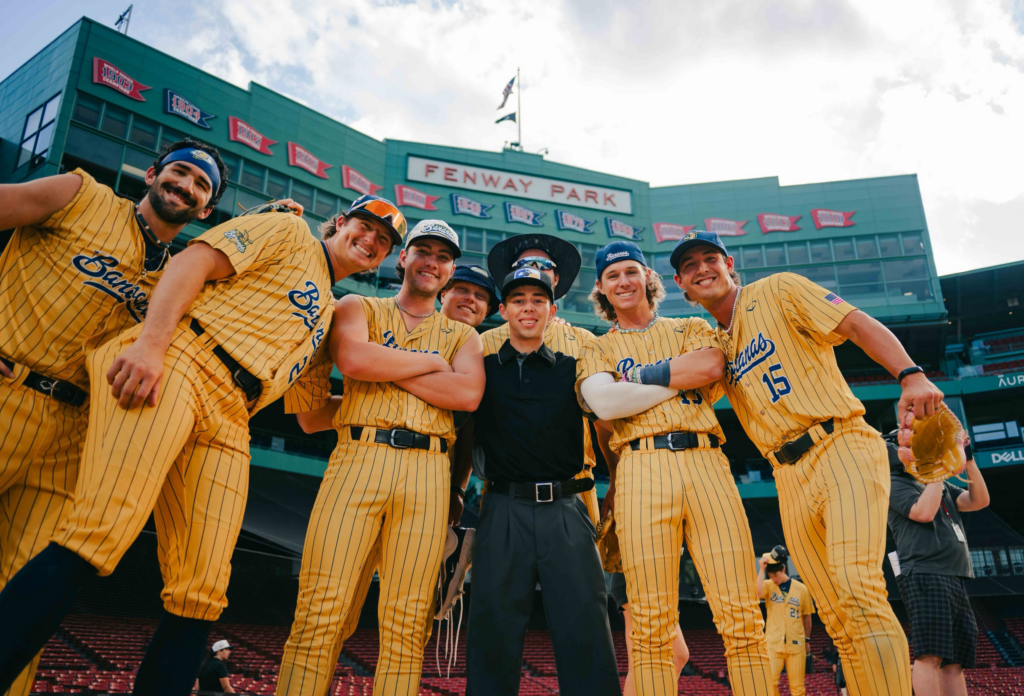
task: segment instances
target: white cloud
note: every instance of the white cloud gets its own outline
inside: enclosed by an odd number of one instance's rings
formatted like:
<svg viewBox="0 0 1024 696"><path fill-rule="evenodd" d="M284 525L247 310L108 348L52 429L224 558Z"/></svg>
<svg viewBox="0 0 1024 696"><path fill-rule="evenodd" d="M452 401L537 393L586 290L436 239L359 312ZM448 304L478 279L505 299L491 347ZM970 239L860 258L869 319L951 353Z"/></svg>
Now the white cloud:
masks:
<svg viewBox="0 0 1024 696"><path fill-rule="evenodd" d="M614 2L610 0L413 2L310 0L225 1L196 9L207 28L187 45L188 60L244 87L250 78L292 95L374 137L405 139L492 150L516 136L514 124L493 125L502 86L522 66L524 143L529 151L548 146L553 160L651 181L655 186L778 174L784 184L918 172L940 272L948 272L1024 258L1024 242L1017 242L1024 184L1016 163L1024 161L1024 41L1008 4L949 0L713 0Z"/></svg>

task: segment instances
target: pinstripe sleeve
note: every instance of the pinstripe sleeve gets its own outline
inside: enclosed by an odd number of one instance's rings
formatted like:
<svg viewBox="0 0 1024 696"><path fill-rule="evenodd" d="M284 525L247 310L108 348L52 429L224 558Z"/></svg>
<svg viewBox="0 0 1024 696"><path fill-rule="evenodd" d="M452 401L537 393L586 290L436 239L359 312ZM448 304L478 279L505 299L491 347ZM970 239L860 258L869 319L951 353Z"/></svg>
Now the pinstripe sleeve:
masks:
<svg viewBox="0 0 1024 696"><path fill-rule="evenodd" d="M289 213L268 213L259 215L238 217L215 227L190 241L189 245L202 242L224 253L228 258L237 274L269 264L294 248L303 241L303 235L310 236L308 225L300 218Z"/></svg>
<svg viewBox="0 0 1024 696"><path fill-rule="evenodd" d="M329 350L320 349L314 357L310 366L291 386L284 394L284 408L286 413L291 414L313 411L327 406L331 397L331 386L329 378L333 367Z"/></svg>
<svg viewBox="0 0 1024 696"><path fill-rule="evenodd" d="M591 413L580 391L580 386L583 381L594 374L605 372L612 373L617 378L619 377L614 365L604 352L597 338L589 340L585 343L577 360L577 374L576 389L578 401L585 412Z"/></svg>
<svg viewBox="0 0 1024 696"><path fill-rule="evenodd" d="M714 331L706 320L699 318L691 318L682 320L686 322L686 330L678 353L682 354L703 348L720 348L716 335Z"/></svg>
<svg viewBox="0 0 1024 696"><path fill-rule="evenodd" d="M50 216L46 221L42 222L37 226L55 231L66 227L68 221L75 221L81 216L77 214L85 207L94 204L97 196L113 200L115 196L112 190L100 184L89 174L80 168L76 168L72 173L78 176L83 180L79 189L70 201L62 208Z"/></svg>
<svg viewBox="0 0 1024 696"><path fill-rule="evenodd" d="M789 320L804 333L814 337L822 344L831 345L838 345L845 341L844 337L834 333L835 329L846 316L857 309L832 292L795 273L781 273L767 282L777 283L776 289L782 306Z"/></svg>

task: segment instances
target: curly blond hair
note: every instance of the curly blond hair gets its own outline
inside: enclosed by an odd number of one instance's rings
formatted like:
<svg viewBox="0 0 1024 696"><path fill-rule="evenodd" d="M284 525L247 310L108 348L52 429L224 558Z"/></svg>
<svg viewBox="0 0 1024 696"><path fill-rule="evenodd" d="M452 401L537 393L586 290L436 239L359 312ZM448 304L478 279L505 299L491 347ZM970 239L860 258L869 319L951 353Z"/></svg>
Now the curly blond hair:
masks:
<svg viewBox="0 0 1024 696"><path fill-rule="evenodd" d="M595 315L609 323L613 323L618 319L614 308L603 292L595 285L590 292L588 298L593 304ZM660 275L652 269L647 268L646 297L654 312L656 312L660 303L667 295Z"/></svg>

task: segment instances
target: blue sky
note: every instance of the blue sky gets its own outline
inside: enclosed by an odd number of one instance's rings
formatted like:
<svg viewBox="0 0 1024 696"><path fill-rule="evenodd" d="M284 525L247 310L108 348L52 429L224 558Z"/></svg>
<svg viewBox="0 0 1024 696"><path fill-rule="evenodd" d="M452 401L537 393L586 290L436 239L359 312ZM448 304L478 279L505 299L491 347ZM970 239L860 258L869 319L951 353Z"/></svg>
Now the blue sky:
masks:
<svg viewBox="0 0 1024 696"><path fill-rule="evenodd" d="M180 0L136 1L130 35L243 87L252 79L299 100L373 136L494 150L516 137L514 124L494 125L502 87L520 66L523 72L523 141L527 150L549 149L549 159L666 185L776 175L784 185L917 172L941 274L1024 259L1024 127L1024 0L887 0L516 0L406 1L380 0ZM129 2L38 0L8 6L0 33L0 77L6 75L83 14L111 24Z"/></svg>

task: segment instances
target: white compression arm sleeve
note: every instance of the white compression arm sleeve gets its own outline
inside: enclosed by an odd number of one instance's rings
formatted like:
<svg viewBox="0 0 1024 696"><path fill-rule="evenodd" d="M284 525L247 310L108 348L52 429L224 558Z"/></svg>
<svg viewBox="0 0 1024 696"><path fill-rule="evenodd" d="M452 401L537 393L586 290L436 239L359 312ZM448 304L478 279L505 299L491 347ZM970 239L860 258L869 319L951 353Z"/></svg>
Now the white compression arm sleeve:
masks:
<svg viewBox="0 0 1024 696"><path fill-rule="evenodd" d="M670 398L678 396L678 390L654 385L646 385L624 382L616 382L612 374L604 372L592 375L583 381L580 387L581 393L588 407L602 420L610 420L629 417L641 413Z"/></svg>

